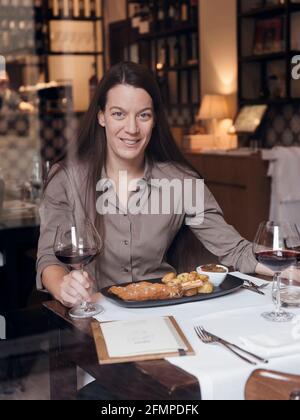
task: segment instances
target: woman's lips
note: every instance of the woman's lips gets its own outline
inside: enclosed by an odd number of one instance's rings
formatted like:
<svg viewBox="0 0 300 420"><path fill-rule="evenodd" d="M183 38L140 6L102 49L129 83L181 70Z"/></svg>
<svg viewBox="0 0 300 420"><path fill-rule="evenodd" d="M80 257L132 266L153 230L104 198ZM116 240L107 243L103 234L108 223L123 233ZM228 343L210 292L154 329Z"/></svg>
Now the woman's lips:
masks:
<svg viewBox="0 0 300 420"><path fill-rule="evenodd" d="M128 139L121 138L120 140L125 144L130 147L134 147L135 146L141 141L140 139L136 140Z"/></svg>

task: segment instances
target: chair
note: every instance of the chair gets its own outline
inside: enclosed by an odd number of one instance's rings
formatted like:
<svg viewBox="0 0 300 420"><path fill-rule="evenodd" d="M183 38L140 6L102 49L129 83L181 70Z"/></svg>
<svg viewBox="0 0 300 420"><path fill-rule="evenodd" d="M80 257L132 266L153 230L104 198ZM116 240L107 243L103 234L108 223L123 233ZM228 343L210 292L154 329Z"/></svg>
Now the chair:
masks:
<svg viewBox="0 0 300 420"><path fill-rule="evenodd" d="M256 370L250 377L246 385L245 392L245 399L248 400L295 400L300 400L300 376L291 375L278 372L263 370Z"/></svg>

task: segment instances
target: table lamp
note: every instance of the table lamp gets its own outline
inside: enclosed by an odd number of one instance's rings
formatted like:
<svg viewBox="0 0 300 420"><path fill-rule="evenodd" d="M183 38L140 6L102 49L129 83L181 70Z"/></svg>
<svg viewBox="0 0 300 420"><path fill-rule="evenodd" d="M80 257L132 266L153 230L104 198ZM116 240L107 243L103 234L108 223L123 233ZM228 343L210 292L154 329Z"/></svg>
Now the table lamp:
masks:
<svg viewBox="0 0 300 420"><path fill-rule="evenodd" d="M210 94L204 96L197 118L199 120L206 120L211 121L210 134L212 134L214 138L217 147L217 125L218 121L223 120L229 117L229 111L225 96L221 95L214 94Z"/></svg>

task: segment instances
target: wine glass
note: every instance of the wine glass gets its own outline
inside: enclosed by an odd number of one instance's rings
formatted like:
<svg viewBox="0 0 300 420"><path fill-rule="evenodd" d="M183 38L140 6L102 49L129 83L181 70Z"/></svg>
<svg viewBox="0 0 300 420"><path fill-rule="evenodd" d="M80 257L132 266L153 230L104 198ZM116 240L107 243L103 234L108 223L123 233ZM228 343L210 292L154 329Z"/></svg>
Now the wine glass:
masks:
<svg viewBox="0 0 300 420"><path fill-rule="evenodd" d="M34 156L32 164L32 169L31 173L30 182L32 190L32 197L33 201L39 200L43 184L42 167L41 162L38 156Z"/></svg>
<svg viewBox="0 0 300 420"><path fill-rule="evenodd" d="M102 240L95 227L89 220L85 220L78 223L71 221L62 225L57 227L57 230L54 243L54 252L57 259L64 264L68 265L71 269L79 270L84 274L84 267L91 263L100 253L102 246ZM98 304L94 304L86 302L82 302L81 304L71 309L69 313L71 317L79 319L88 318L92 317L104 311L103 307Z"/></svg>
<svg viewBox="0 0 300 420"><path fill-rule="evenodd" d="M273 322L288 322L292 320L295 315L282 310L281 297L281 272L300 261L300 236L299 227L295 224L287 222L277 222L268 221L260 224L259 228L254 241L253 248L254 253L258 262L268 267L274 272L272 296L276 311L261 314L266 319Z"/></svg>

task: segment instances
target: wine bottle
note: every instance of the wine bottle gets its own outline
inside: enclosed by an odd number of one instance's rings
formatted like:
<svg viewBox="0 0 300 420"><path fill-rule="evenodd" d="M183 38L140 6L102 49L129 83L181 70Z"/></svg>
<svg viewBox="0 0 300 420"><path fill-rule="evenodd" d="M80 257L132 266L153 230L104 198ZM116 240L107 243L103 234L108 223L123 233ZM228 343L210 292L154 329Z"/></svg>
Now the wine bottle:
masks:
<svg viewBox="0 0 300 420"><path fill-rule="evenodd" d="M65 17L64 16L64 0L58 0L58 16L61 18Z"/></svg>
<svg viewBox="0 0 300 420"><path fill-rule="evenodd" d="M96 0L90 0L90 16L94 18L95 16L96 18L96 3L95 5Z"/></svg>
<svg viewBox="0 0 300 420"><path fill-rule="evenodd" d="M53 17L59 17L59 0L53 0L53 9L52 7L53 13Z"/></svg>
<svg viewBox="0 0 300 420"><path fill-rule="evenodd" d="M68 0L68 5L69 15L72 19L74 16L73 1L74 0Z"/></svg>
<svg viewBox="0 0 300 420"><path fill-rule="evenodd" d="M80 18L84 18L85 16L85 7L84 0L79 0L79 14Z"/></svg>
<svg viewBox="0 0 300 420"><path fill-rule="evenodd" d="M84 17L86 18L90 18L91 16L90 0L84 0Z"/></svg>
<svg viewBox="0 0 300 420"><path fill-rule="evenodd" d="M167 24L168 28L173 28L171 27L175 26L175 20L176 12L175 3L172 1L171 1L168 8L168 15Z"/></svg>
<svg viewBox="0 0 300 420"><path fill-rule="evenodd" d="M198 22L198 0L190 0L191 4L191 21L193 25L196 25Z"/></svg>
<svg viewBox="0 0 300 420"><path fill-rule="evenodd" d="M94 0L95 4L96 17L102 17L103 11L103 0Z"/></svg>
<svg viewBox="0 0 300 420"><path fill-rule="evenodd" d="M165 19L165 15L164 4L163 0L160 0L158 5L157 22L157 28L160 32L161 31L164 29Z"/></svg>
<svg viewBox="0 0 300 420"><path fill-rule="evenodd" d="M198 33L196 32L195 31L192 35L192 58L194 64L198 63Z"/></svg>
<svg viewBox="0 0 300 420"><path fill-rule="evenodd" d="M170 66L170 48L169 43L167 38L166 38L163 45L165 61L165 66L168 67Z"/></svg>
<svg viewBox="0 0 300 420"><path fill-rule="evenodd" d="M73 16L76 18L78 18L80 15L79 0L73 0Z"/></svg>
<svg viewBox="0 0 300 420"><path fill-rule="evenodd" d="M69 7L68 0L63 0L63 16L65 17L69 17Z"/></svg>
<svg viewBox="0 0 300 420"><path fill-rule="evenodd" d="M175 43L173 52L174 58L174 66L180 65L181 64L180 55L181 57L180 50L180 43L178 38L177 38Z"/></svg>
<svg viewBox="0 0 300 420"><path fill-rule="evenodd" d="M179 64L186 65L187 63L187 59L188 61L187 54L187 37L183 35L183 36L180 37L180 55L181 63Z"/></svg>
<svg viewBox="0 0 300 420"><path fill-rule="evenodd" d="M140 21L139 30L140 34L146 34L150 32L150 27L149 10L147 6L148 5L142 5L140 15L141 19Z"/></svg>
<svg viewBox="0 0 300 420"><path fill-rule="evenodd" d="M140 25L141 21L141 16L140 12L141 10L141 6L137 4L136 4L134 8L134 12L132 17L131 20L131 24L132 28L135 28L139 30Z"/></svg>
<svg viewBox="0 0 300 420"><path fill-rule="evenodd" d="M182 0L181 7L181 19L182 23L187 23L189 20L189 7L188 0Z"/></svg>
<svg viewBox="0 0 300 420"><path fill-rule="evenodd" d="M50 19L54 16L53 11L53 0L48 0L48 14Z"/></svg>

